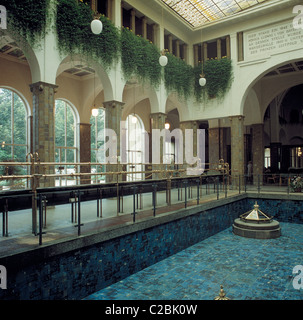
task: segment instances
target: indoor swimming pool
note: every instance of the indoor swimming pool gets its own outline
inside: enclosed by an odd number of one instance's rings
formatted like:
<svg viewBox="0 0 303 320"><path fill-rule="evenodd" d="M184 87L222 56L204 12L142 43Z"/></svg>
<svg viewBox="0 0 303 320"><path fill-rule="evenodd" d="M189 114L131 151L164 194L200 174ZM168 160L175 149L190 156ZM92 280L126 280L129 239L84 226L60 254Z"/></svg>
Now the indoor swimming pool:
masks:
<svg viewBox="0 0 303 320"><path fill-rule="evenodd" d="M282 235L279 239L263 240L245 238L234 235L231 228L224 230L137 273L132 275L85 298L87 300L213 300L218 294L220 290L220 285L223 285L227 297L233 300L303 300L303 282L299 280L300 273L293 273L294 266L303 265L303 224L281 223ZM301 284L301 289L294 289L294 282Z"/></svg>

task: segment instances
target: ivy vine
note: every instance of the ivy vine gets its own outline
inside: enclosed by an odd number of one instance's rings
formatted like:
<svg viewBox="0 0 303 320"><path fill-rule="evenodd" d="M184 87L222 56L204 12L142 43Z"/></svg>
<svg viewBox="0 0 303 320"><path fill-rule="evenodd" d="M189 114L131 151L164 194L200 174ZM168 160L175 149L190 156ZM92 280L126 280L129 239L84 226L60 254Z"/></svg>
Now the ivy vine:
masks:
<svg viewBox="0 0 303 320"><path fill-rule="evenodd" d="M232 61L226 58L208 60L203 64L203 69L207 83L205 87L199 87L199 78L202 71L202 66L192 67L170 53L166 53L168 60L168 64L163 70L159 63L160 51L154 44L140 36L135 35L132 31L127 28L118 29L104 14L100 18L103 24L103 32L99 35L94 35L90 29L90 24L94 14L86 1L66 0L57 0L55 25L58 41L58 47L61 54L73 55L78 54L85 56L88 60L97 59L107 71L121 56L122 71L126 80L134 76L143 82L148 81L157 88L163 79L167 92L177 92L180 97L188 98L193 95L199 103L204 98L222 98L230 88L232 80ZM2 0L2 4L6 7L8 14L8 25L14 36L19 40L25 39L34 48L45 36L51 13L50 0L25 0L21 1L15 0Z"/></svg>
<svg viewBox="0 0 303 320"><path fill-rule="evenodd" d="M161 79L161 67L158 62L160 54L159 49L155 46L149 41L145 39L140 36L135 35L130 29L126 28L122 28L121 33L121 53L122 69L125 79L127 80L134 76L143 82L148 81L155 87L159 86Z"/></svg>
<svg viewBox="0 0 303 320"><path fill-rule="evenodd" d="M168 63L165 67L164 74L164 81L167 92L176 92L180 97L184 97L186 99L190 97L192 93L193 84L194 78L193 72L193 68L189 65L183 60L177 57L170 53L167 53L166 55L168 59Z"/></svg>
<svg viewBox="0 0 303 320"><path fill-rule="evenodd" d="M8 27L13 34L14 38L24 44L26 40L34 48L42 37L42 40L45 36L48 18L50 0L39 0L41 1L27 0L20 1L16 0L2 0L0 4L4 5L7 11L7 17Z"/></svg>
<svg viewBox="0 0 303 320"><path fill-rule="evenodd" d="M200 102L204 98L213 98L222 99L230 88L233 79L232 74L232 61L226 57L221 58L223 59L210 59L201 64L195 67L193 72L194 74L194 94L197 101ZM199 84L199 79L202 72L202 67L207 81L205 87L201 87Z"/></svg>
<svg viewBox="0 0 303 320"><path fill-rule="evenodd" d="M56 25L58 37L58 45L60 52L71 55L79 54L83 55L88 59L100 59L104 68L107 69L118 59L120 49L119 46L120 40L119 31L109 19L103 15L100 18L103 24L103 29L101 35L96 35L91 32L90 25L93 17L93 13L89 5L82 2L77 3L76 1L66 0L58 0L57 11Z"/></svg>

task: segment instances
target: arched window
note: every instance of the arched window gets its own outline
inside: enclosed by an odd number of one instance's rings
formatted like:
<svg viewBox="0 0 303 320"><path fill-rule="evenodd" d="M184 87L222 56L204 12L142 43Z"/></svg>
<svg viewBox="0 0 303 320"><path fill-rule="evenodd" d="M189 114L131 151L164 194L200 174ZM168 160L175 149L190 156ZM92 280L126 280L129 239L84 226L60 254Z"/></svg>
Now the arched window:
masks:
<svg viewBox="0 0 303 320"><path fill-rule="evenodd" d="M145 131L143 122L139 116L135 114L130 114L126 120L126 126L128 135L126 143L127 159L128 164L127 171L130 172L127 176L127 181L144 180L144 173L135 173L138 172L143 171L144 167L143 162L144 164L145 144L144 133Z"/></svg>
<svg viewBox="0 0 303 320"><path fill-rule="evenodd" d="M70 174L76 172L76 168L72 163L77 162L76 132L76 116L74 111L70 104L64 100L59 99L55 101L55 161L59 163L57 169L59 173ZM59 178L59 185L64 185L75 184L75 180L68 179L64 178ZM63 163L71 163L66 165ZM58 181L56 181L57 186L58 185Z"/></svg>
<svg viewBox="0 0 303 320"><path fill-rule="evenodd" d="M24 102L20 96L15 92L11 90L4 88L0 88L0 110L1 114L0 121L0 141L1 145L0 150L0 161L26 161L26 154L28 153L27 134L27 119L28 115L26 107Z"/></svg>
<svg viewBox="0 0 303 320"><path fill-rule="evenodd" d="M105 141L105 108L98 108L98 114L94 116L92 115L90 119L91 129L91 163L100 163L100 165L92 165L91 169L92 173L99 173L105 171L104 166L101 166L101 163L105 163L105 151L104 147ZM105 180L105 176L98 175L100 176L91 176L95 183Z"/></svg>

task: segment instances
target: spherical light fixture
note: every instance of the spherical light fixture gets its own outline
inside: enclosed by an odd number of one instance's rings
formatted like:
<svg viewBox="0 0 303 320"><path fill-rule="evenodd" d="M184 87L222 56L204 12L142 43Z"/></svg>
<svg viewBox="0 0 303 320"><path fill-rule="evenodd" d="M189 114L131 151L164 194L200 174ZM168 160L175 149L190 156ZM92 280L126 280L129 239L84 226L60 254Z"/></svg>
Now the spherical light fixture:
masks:
<svg viewBox="0 0 303 320"><path fill-rule="evenodd" d="M165 124L165 129L168 130L170 129L170 123L166 121Z"/></svg>
<svg viewBox="0 0 303 320"><path fill-rule="evenodd" d="M202 88L203 87L206 85L206 80L203 75L200 75L199 84Z"/></svg>
<svg viewBox="0 0 303 320"><path fill-rule="evenodd" d="M97 117L99 113L99 110L97 108L93 108L92 111L92 116Z"/></svg>
<svg viewBox="0 0 303 320"><path fill-rule="evenodd" d="M161 55L159 59L159 64L163 67L165 67L167 65L168 61L168 59L166 55L165 56L165 52L166 51L162 50Z"/></svg>
<svg viewBox="0 0 303 320"><path fill-rule="evenodd" d="M103 26L102 22L98 19L94 19L93 21L92 19L91 26L91 30L95 35L99 35L102 32Z"/></svg>

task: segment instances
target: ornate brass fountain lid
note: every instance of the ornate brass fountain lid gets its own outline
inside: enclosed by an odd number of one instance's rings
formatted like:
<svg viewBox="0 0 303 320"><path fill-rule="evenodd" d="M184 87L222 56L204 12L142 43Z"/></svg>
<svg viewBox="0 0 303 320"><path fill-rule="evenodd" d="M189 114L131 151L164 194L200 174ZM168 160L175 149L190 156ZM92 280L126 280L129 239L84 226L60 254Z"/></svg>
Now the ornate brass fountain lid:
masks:
<svg viewBox="0 0 303 320"><path fill-rule="evenodd" d="M220 289L221 287L220 291L219 296L215 297L214 300L229 300L231 299L227 298L225 293L223 289L223 287L221 284Z"/></svg>
<svg viewBox="0 0 303 320"><path fill-rule="evenodd" d="M268 222L272 221L273 218L271 216L267 215L259 209L259 204L258 206L257 201L254 206L254 209L241 215L240 214L240 219L249 222Z"/></svg>

